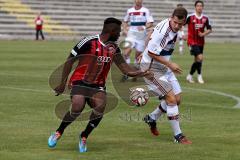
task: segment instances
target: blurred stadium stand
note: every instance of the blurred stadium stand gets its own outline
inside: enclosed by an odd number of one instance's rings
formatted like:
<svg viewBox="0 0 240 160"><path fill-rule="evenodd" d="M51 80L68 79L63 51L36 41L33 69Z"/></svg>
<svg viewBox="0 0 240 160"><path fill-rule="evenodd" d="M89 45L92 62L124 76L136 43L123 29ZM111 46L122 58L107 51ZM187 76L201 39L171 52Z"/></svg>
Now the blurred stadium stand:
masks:
<svg viewBox="0 0 240 160"><path fill-rule="evenodd" d="M45 20L44 31L47 39L78 39L83 36L99 33L102 27L103 21L106 17L114 16L122 20L126 11L126 10L133 5L133 0L0 0L0 39L35 39L34 19L38 12L41 12ZM240 5L237 0L204 0L205 4L205 8L204 12L209 16L213 27L213 32L207 39L211 41L240 41ZM156 24L165 18L169 17L172 11L178 3L182 3L188 10L190 12L194 12L194 0L144 0L144 6L148 7L153 14Z"/></svg>

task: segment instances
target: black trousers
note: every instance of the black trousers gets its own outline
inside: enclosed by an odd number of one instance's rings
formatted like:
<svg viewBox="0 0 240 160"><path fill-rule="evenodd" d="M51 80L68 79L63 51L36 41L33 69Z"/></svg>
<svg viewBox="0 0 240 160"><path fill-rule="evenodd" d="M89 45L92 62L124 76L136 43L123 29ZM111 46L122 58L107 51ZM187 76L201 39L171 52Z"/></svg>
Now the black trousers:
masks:
<svg viewBox="0 0 240 160"><path fill-rule="evenodd" d="M36 39L37 41L39 37L39 33L41 36L43 41L45 39L43 34L42 30L36 30Z"/></svg>

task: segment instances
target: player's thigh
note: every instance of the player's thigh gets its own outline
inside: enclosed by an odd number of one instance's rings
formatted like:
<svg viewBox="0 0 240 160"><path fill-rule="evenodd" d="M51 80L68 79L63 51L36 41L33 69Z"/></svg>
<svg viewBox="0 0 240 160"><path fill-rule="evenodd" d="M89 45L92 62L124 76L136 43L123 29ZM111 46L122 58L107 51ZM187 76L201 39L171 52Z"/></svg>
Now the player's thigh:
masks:
<svg viewBox="0 0 240 160"><path fill-rule="evenodd" d="M71 98L72 105L71 110L71 112L79 113L82 112L83 108L84 109L86 101L85 100L85 96L83 95L79 95L75 94L77 95L72 95Z"/></svg>
<svg viewBox="0 0 240 160"><path fill-rule="evenodd" d="M198 62L202 62L203 60L203 54L199 54L195 56L195 61Z"/></svg>
<svg viewBox="0 0 240 160"><path fill-rule="evenodd" d="M174 94L176 95L182 92L182 90L178 80L177 79L174 73L173 72L169 72L166 74L167 80L167 81L171 83Z"/></svg>
<svg viewBox="0 0 240 160"><path fill-rule="evenodd" d="M173 89L172 90L174 94L178 105L180 104L181 98L181 94L182 90L178 80L177 79L173 72L169 72L171 73L168 73L168 80L171 84Z"/></svg>
<svg viewBox="0 0 240 160"><path fill-rule="evenodd" d="M132 48L130 49L135 48L136 43L136 39L135 41L134 37L129 36L125 38L125 40L124 45L125 43L124 47L127 48Z"/></svg>
<svg viewBox="0 0 240 160"><path fill-rule="evenodd" d="M136 43L135 48L138 53L142 53L144 51L145 47L145 40L136 40Z"/></svg>
<svg viewBox="0 0 240 160"><path fill-rule="evenodd" d="M159 74L161 73L154 72L154 77L151 79L144 78L145 82L149 85L147 85L148 89L154 92L159 96L163 96L167 95L171 90L172 92L172 86L170 82L169 83L165 75Z"/></svg>
<svg viewBox="0 0 240 160"><path fill-rule="evenodd" d="M92 95L89 99L89 104L92 109L97 112L101 114L102 112L103 114L106 106L107 99L106 92L104 91L96 91L96 92L92 94Z"/></svg>

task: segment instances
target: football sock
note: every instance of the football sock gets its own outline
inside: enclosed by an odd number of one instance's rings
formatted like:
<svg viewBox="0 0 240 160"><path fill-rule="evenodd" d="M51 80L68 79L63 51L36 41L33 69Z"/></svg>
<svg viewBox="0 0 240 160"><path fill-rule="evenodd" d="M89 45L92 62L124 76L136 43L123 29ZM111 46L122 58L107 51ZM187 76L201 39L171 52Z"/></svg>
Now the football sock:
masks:
<svg viewBox="0 0 240 160"><path fill-rule="evenodd" d="M125 56L126 63L129 64L130 64L130 57L128 55L126 58Z"/></svg>
<svg viewBox="0 0 240 160"><path fill-rule="evenodd" d="M60 134L64 134L63 133L66 127L72 123L80 114L81 113L71 113L69 110L65 115L59 127L56 131L60 133Z"/></svg>
<svg viewBox="0 0 240 160"><path fill-rule="evenodd" d="M197 68L197 62L194 62L191 67L190 74L191 75L193 75Z"/></svg>
<svg viewBox="0 0 240 160"><path fill-rule="evenodd" d="M196 62L197 64L197 72L200 76L202 67L202 62Z"/></svg>
<svg viewBox="0 0 240 160"><path fill-rule="evenodd" d="M85 130L81 133L81 137L83 137L88 138L89 134L93 131L94 128L96 128L102 119L102 117L98 117L98 118L92 120L91 119L87 125Z"/></svg>
<svg viewBox="0 0 240 160"><path fill-rule="evenodd" d="M183 51L183 46L179 46L179 51L182 55Z"/></svg>
<svg viewBox="0 0 240 160"><path fill-rule="evenodd" d="M166 109L166 104L165 100L162 100L159 106L151 113L149 115L152 119L156 121L162 114L166 113L167 107Z"/></svg>
<svg viewBox="0 0 240 160"><path fill-rule="evenodd" d="M174 137L175 136L181 133L182 133L180 128L179 119L179 114L178 107L177 105L173 106L168 106L167 104L167 115L172 128L174 133Z"/></svg>

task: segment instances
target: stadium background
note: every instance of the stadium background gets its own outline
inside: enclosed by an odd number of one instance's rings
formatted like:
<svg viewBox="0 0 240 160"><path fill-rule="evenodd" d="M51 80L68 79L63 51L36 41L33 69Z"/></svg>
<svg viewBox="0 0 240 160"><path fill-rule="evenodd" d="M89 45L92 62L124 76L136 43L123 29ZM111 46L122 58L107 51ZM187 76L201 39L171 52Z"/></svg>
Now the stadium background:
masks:
<svg viewBox="0 0 240 160"><path fill-rule="evenodd" d="M151 98L147 105L141 108L131 107L119 99L119 105L111 112L107 114L100 125L89 138L88 143L89 152L82 154L77 151L78 139L78 133L85 127L86 122L77 122L68 127L55 150L50 150L47 146L47 139L61 121L55 117L55 105L60 101L69 98L65 96L55 97L48 84L48 79L51 73L65 60L71 49L82 36L99 33L101 29L103 21L106 17L112 16L122 19L127 9L133 5L132 0L71 0L67 1L55 0L0 0L0 107L0 160L16 160L20 159L31 160L48 160L103 159L122 159L137 160L144 159L155 160L160 159L173 160L239 160L240 134L239 116L240 112L240 92L239 55L240 20L239 16L240 8L239 0L211 0L205 1L205 13L210 17L213 27L213 33L207 37L207 43L205 49L205 59L203 67L206 84L189 84L184 81L192 62L192 58L186 46L184 54L180 55L176 53L173 57L173 61L179 63L183 69L183 74L178 76L184 92L183 99L180 109L183 131L193 141L193 145L189 146L178 145L174 144L171 130L166 117L161 118L158 126L160 130L160 137L152 137L147 126L140 120L145 114L153 110L158 102ZM156 24L162 19L169 16L176 4L181 3L191 12L194 4L194 0L160 0L144 0L144 5L150 9L153 14ZM35 41L34 18L40 10L45 18L44 30L47 41ZM109 92L117 96L110 78L107 84Z"/></svg>
<svg viewBox="0 0 240 160"><path fill-rule="evenodd" d="M103 20L107 17L112 16L122 19L125 14L127 8L133 5L132 0L70 0L66 1L58 0L0 0L0 39L33 39L35 33L33 20L39 11L43 13L43 18L45 19L44 30L47 39L79 39L79 37L98 33L101 29ZM222 41L239 41L240 33L239 24L240 26L240 20L239 16L240 12L240 5L238 0L205 0L205 13L209 16L213 27L214 33L209 36L207 40ZM173 8L176 7L176 4L181 3L188 9L189 13L193 11L193 0L145 0L144 5L149 8L153 15L156 24L171 14Z"/></svg>

